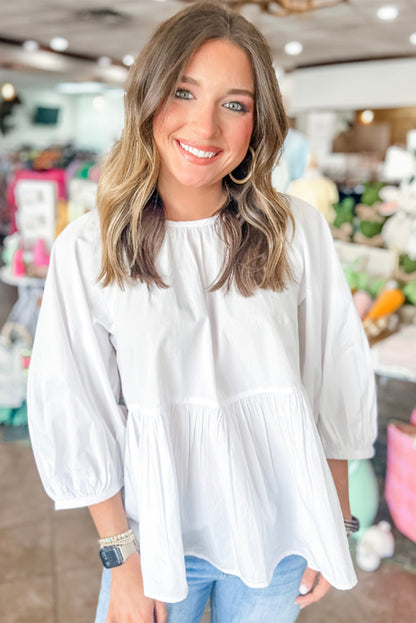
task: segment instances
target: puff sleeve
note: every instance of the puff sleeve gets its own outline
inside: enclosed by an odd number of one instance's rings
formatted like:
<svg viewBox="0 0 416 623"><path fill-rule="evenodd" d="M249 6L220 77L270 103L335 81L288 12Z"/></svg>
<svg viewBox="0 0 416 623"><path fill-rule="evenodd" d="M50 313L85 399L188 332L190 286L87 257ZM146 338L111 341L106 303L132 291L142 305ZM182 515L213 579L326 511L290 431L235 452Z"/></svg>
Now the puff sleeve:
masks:
<svg viewBox="0 0 416 623"><path fill-rule="evenodd" d="M56 509L81 507L100 502L116 494L123 487L123 443L126 419L125 407L120 405L120 381L111 334L111 322L103 300L102 288L95 283L97 258L97 242L91 240L90 221L88 215L69 225L54 242L33 348L28 379L28 420L30 437L37 466L45 491L54 500Z"/></svg>
<svg viewBox="0 0 416 623"><path fill-rule="evenodd" d="M372 457L374 453L373 446L377 433L376 393L374 372L371 363L368 342L353 302L350 290L335 249L329 226L318 211L304 202L298 202L296 212L301 224L296 234L303 257L303 274L299 283L298 320L301 376L312 406L314 417L327 459L359 459Z"/></svg>

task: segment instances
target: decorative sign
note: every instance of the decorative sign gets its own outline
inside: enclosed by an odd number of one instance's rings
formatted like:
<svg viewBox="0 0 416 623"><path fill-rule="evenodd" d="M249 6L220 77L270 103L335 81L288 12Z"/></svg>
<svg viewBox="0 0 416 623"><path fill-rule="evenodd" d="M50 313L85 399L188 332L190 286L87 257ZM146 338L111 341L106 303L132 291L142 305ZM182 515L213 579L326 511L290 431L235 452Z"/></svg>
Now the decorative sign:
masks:
<svg viewBox="0 0 416 623"><path fill-rule="evenodd" d="M56 222L57 190L57 185L54 181L32 180L19 180L16 185L15 194L17 208L16 221L19 232L25 241L29 241L34 242L38 239L43 239L50 249L55 238Z"/></svg>

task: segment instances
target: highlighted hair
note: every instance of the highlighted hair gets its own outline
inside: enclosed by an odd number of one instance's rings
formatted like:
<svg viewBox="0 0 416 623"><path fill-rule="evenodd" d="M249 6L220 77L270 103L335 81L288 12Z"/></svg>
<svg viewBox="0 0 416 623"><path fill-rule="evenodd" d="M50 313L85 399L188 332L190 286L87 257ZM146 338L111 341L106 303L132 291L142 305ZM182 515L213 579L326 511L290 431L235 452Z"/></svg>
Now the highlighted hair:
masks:
<svg viewBox="0 0 416 623"><path fill-rule="evenodd" d="M101 271L98 278L104 287L116 281L120 287L140 282L163 288L169 287L158 274L155 262L165 234L164 210L157 195L157 184L160 162L153 138L153 117L166 100L174 93L181 74L195 51L206 42L215 39L227 40L241 47L247 55L253 72L255 95L254 125L250 144L256 152L252 177L245 184L237 185L227 175L223 181L229 200L220 211L216 226L225 242L226 252L220 274L209 290L214 291L225 286L228 291L233 279L242 296L251 296L257 288L284 290L292 275L288 260L286 235L289 221L294 225L286 197L272 188L271 175L281 151L288 128L287 120L268 45L260 32L243 17L214 2L199 2L181 11L160 25L129 70L125 100L125 125L120 139L114 146L104 164L98 188L98 202L102 247ZM251 163L251 156L249 152L233 173L237 179L244 178Z"/></svg>

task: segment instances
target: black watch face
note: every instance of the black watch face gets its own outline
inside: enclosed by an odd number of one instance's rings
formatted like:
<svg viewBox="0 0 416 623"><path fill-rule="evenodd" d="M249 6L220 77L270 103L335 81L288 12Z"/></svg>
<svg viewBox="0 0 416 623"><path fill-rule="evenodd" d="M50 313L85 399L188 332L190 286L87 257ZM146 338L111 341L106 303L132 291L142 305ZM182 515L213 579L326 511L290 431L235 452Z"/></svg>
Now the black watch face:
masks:
<svg viewBox="0 0 416 623"><path fill-rule="evenodd" d="M99 553L104 566L104 567L109 568L120 566L124 560L121 551L118 546L106 546L102 548Z"/></svg>

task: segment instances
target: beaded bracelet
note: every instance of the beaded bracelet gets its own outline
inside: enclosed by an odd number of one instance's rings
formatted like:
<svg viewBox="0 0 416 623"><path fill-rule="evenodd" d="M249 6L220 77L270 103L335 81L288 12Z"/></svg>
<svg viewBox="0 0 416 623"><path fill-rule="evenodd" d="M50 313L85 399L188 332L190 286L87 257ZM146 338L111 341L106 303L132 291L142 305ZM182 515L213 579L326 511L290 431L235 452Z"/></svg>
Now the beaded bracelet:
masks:
<svg viewBox="0 0 416 623"><path fill-rule="evenodd" d="M348 536L353 533L358 531L360 528L360 524L359 519L352 515L351 519L344 519L344 523L346 531Z"/></svg>
<svg viewBox="0 0 416 623"><path fill-rule="evenodd" d="M135 541L134 535L131 529L128 530L115 536L99 539L99 543L101 547L111 544L123 544Z"/></svg>

